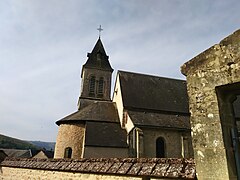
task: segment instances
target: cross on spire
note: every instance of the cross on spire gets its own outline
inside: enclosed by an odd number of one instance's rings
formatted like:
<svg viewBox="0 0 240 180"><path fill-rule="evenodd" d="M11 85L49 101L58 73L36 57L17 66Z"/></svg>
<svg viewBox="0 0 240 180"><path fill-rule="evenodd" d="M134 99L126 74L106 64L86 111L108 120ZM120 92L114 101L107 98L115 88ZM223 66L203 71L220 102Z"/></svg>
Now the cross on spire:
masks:
<svg viewBox="0 0 240 180"><path fill-rule="evenodd" d="M101 24L97 30L99 31L99 39L101 35L101 31L103 31L102 27L101 29Z"/></svg>

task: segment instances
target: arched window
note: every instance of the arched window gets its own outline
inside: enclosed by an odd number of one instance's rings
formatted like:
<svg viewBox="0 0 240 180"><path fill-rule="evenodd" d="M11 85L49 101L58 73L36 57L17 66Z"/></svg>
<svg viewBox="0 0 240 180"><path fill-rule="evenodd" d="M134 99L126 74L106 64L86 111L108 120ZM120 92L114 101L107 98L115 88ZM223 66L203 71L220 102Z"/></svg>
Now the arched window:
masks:
<svg viewBox="0 0 240 180"><path fill-rule="evenodd" d="M164 158L165 156L165 142L163 138L161 137L159 137L156 141L156 157L159 158Z"/></svg>
<svg viewBox="0 0 240 180"><path fill-rule="evenodd" d="M72 156L72 148L68 147L65 149L64 156L64 158L71 158Z"/></svg>
<svg viewBox="0 0 240 180"><path fill-rule="evenodd" d="M90 78L89 85L89 96L90 96L94 97L95 95L95 78L96 80L95 76L91 76Z"/></svg>
<svg viewBox="0 0 240 180"><path fill-rule="evenodd" d="M98 84L98 97L103 97L104 81L104 78L102 77L100 77Z"/></svg>

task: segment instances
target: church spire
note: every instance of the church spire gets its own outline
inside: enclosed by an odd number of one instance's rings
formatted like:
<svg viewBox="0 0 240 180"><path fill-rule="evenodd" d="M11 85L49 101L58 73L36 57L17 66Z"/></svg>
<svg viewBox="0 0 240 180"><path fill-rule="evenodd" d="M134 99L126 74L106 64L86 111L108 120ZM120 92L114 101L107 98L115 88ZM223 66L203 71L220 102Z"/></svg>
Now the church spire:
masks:
<svg viewBox="0 0 240 180"><path fill-rule="evenodd" d="M112 72L113 70L109 62L109 57L106 53L104 47L100 38L100 36L96 43L91 53L88 53L87 57L88 57L87 61L83 66L83 68L91 68L103 70L110 71Z"/></svg>
<svg viewBox="0 0 240 180"><path fill-rule="evenodd" d="M111 81L113 69L112 68L109 61L109 58L106 53L100 37L99 37L91 53L88 53L87 58L88 56L88 58L86 62L83 66L81 75L82 81L82 83L78 105L78 109L82 108L95 101L111 101L110 97L111 87Z"/></svg>

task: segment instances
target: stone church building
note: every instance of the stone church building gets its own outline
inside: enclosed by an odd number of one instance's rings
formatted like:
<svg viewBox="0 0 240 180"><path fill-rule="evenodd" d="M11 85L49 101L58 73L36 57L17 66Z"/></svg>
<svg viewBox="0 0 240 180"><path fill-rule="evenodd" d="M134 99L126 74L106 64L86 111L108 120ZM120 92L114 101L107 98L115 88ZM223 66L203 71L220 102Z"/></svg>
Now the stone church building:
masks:
<svg viewBox="0 0 240 180"><path fill-rule="evenodd" d="M5 158L6 154L0 160L0 179L44 179L107 179L113 180L118 179L137 179L141 180L152 179L182 179L235 180L240 179L240 56L240 29L232 34L182 65L181 72L187 77L187 91L189 99L186 95L186 85L184 81L120 71L117 74L113 96L110 100L110 82L112 70L100 39L99 39L83 68L82 75L83 81L79 102L79 107L76 112L58 121L59 129L57 140L55 158L69 158L67 159L27 159ZM190 140L189 113L186 104L189 100L189 105L191 129L192 146ZM96 158L99 157L145 157L147 158ZM192 156L192 147L194 152L194 158L184 158ZM94 157L92 158L77 159L83 157ZM150 158L152 157L168 157L166 158Z"/></svg>
<svg viewBox="0 0 240 180"><path fill-rule="evenodd" d="M101 39L99 37L91 53L88 53L86 62L83 66L81 75L82 81L80 94L77 111L55 122L59 127L55 149L55 158L72 158L76 159L93 157L94 158L102 157L106 158L113 157L146 157L150 158L155 157L174 157L178 158L183 157L193 157L193 153L191 139L186 82L182 80L173 79L122 71L118 71L117 74L113 94L111 99L111 85L113 68L110 66L109 58L104 49Z"/></svg>

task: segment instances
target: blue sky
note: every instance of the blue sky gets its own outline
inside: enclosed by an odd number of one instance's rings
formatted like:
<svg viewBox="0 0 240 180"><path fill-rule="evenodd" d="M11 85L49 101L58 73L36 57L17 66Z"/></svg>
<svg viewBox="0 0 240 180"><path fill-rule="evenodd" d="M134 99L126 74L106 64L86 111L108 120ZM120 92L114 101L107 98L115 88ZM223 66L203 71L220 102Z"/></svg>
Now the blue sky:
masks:
<svg viewBox="0 0 240 180"><path fill-rule="evenodd" d="M103 28L102 39L106 51L110 58L111 65L115 69L113 79L115 80L116 71L121 70L137 72L167 77L184 79L180 72L180 66L184 63L230 34L240 28L240 0L147 0L27 0L0 0L0 125L0 133L25 140L34 140L55 141L57 133L57 127L55 121L77 110L77 102L80 91L80 76L81 68L86 59L86 54L91 51L97 40L98 36L97 28L101 24Z"/></svg>

